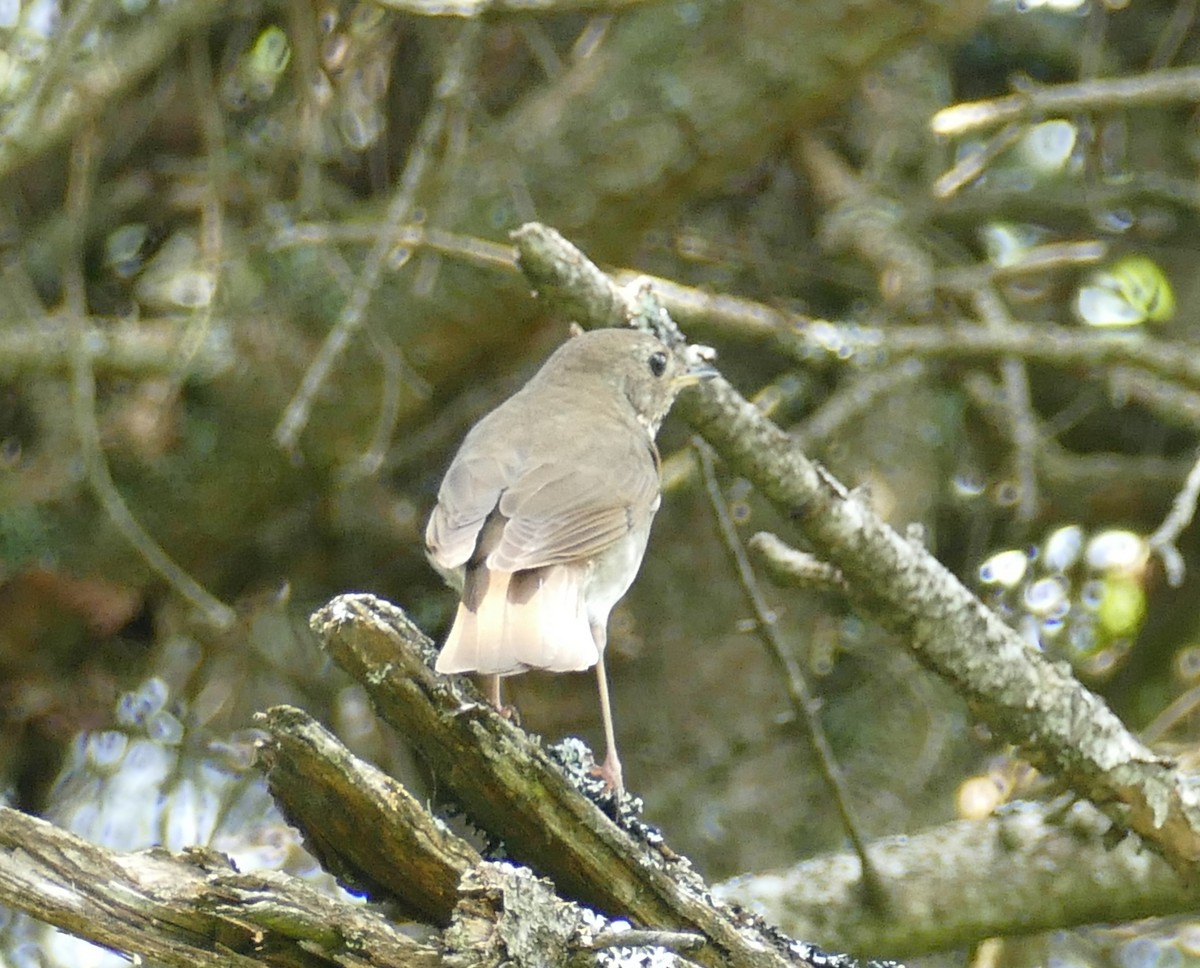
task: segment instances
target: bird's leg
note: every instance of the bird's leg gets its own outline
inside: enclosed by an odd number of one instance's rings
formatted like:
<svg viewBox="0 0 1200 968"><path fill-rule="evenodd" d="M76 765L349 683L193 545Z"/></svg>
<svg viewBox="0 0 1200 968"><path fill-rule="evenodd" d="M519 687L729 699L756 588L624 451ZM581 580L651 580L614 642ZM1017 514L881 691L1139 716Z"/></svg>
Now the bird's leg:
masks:
<svg viewBox="0 0 1200 968"><path fill-rule="evenodd" d="M501 683L503 676L496 674L482 674L483 684L483 689L489 702L501 717L520 726L520 717L515 706L503 704L501 693Z"/></svg>
<svg viewBox="0 0 1200 968"><path fill-rule="evenodd" d="M618 799L623 795L624 791L621 765L617 753L604 660L604 647L606 640L606 633L603 628L598 631L593 626L593 634L596 639L599 650L599 658L596 664L598 685L606 747L605 759L598 769L599 774Z"/></svg>

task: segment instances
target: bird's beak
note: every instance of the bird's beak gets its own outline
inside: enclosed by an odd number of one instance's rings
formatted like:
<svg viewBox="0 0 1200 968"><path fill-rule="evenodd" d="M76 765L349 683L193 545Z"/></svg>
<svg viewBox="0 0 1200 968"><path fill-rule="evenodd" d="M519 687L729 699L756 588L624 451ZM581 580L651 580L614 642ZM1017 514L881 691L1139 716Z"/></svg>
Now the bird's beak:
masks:
<svg viewBox="0 0 1200 968"><path fill-rule="evenodd" d="M687 369L672 380L676 389L681 389L715 377L719 375L718 370L712 365L716 358L716 352L713 348L696 344L688 344L683 351L683 356L687 364Z"/></svg>

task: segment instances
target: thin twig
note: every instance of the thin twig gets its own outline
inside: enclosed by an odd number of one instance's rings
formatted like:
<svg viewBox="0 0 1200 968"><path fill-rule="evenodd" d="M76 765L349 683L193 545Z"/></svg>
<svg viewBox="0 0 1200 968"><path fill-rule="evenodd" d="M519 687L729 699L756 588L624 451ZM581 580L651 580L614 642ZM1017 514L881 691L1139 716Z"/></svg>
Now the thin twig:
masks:
<svg viewBox="0 0 1200 968"><path fill-rule="evenodd" d="M62 98L67 85L59 86L65 73L78 59L86 35L99 27L101 20L110 10L109 5L95 0L83 0L71 5L67 20L48 46L47 54L21 102L22 115L18 124L30 127L49 127L49 120L45 115L47 99L52 92Z"/></svg>
<svg viewBox="0 0 1200 968"><path fill-rule="evenodd" d="M877 272L885 301L899 304L915 314L927 311L931 303L934 272L933 259L924 246L904 228L893 200L883 197L821 139L809 136L800 139L796 151L813 186L828 210L822 222L821 239L824 246L851 248Z"/></svg>
<svg viewBox="0 0 1200 968"><path fill-rule="evenodd" d="M1038 432L1037 419L1033 409L1028 375L1024 362L1015 357L1007 356L1000 361L1000 370L1008 421L1008 431L1013 448L1013 459L1019 490L1017 508L1017 519L1024 524L1033 521L1037 514L1039 505L1037 469L1037 451L1040 439ZM998 292L992 286L979 286L972 294L976 310L988 328L1005 329L1012 323L1012 318Z"/></svg>
<svg viewBox="0 0 1200 968"><path fill-rule="evenodd" d="M993 362L997 356L1010 356L1051 365L1108 367L1128 364L1194 389L1200 389L1200 356L1180 342L1143 336L1133 339L1119 333L1102 333L1063 326L1017 322L1000 330L966 321L941 325L919 325L887 328L791 317L775 313L781 324L775 335L781 347L805 364L822 359L834 362L881 365L902 357Z"/></svg>
<svg viewBox="0 0 1200 968"><path fill-rule="evenodd" d="M817 762L818 769L861 864L863 886L868 902L883 908L887 900L880 878L867 853L866 844L850 805L850 795L818 715L818 705L813 697L799 665L779 636L774 612L765 601L735 525L729 515L715 473L712 447L697 436L693 442L702 475L722 540L733 564L747 601L755 615L757 632L769 655L783 675L785 687L797 721Z"/></svg>
<svg viewBox="0 0 1200 968"><path fill-rule="evenodd" d="M460 261L481 268L516 274L518 270L513 246L429 227L422 223L395 225L389 237L391 245L415 250L425 249L454 257ZM269 251L279 251L284 249L345 243L367 243L378 239L382 230L379 225L367 223L338 223L299 222L280 225L267 241Z"/></svg>
<svg viewBox="0 0 1200 968"><path fill-rule="evenodd" d="M842 382L822 403L819 407L796 426L789 428L789 433L799 449L809 452L829 446L838 440L847 428L884 403L885 398L899 391L903 391L926 378L930 369L919 359L900 360L897 365L857 374Z"/></svg>
<svg viewBox="0 0 1200 968"><path fill-rule="evenodd" d="M1000 98L956 104L936 113L929 124L936 135L955 136L1004 123L1024 120L1036 116L1051 116L1091 110L1154 104L1186 103L1200 101L1200 69L1192 67L1171 69L1124 78L1098 79L1047 87L1025 84L1014 93Z"/></svg>
<svg viewBox="0 0 1200 968"><path fill-rule="evenodd" d="M401 409L401 390L406 385L413 386L412 369L401 350L384 334L371 325L367 331L382 368L382 378L379 409L369 444L363 453L339 470L338 479L343 485L372 476L382 467L399 421Z"/></svg>
<svg viewBox="0 0 1200 968"><path fill-rule="evenodd" d="M207 37L196 33L190 38L187 47L187 63L189 79L200 123L200 131L204 148L206 181L201 196L199 225L199 249L203 271L211 282L210 298L190 314L180 342L179 359L172 376L170 388L161 405L164 411L182 392L193 358L209 339L214 326L215 308L222 293L221 287L224 243L224 199L227 182L226 149L224 137L224 123L218 108L219 103L213 82Z"/></svg>
<svg viewBox="0 0 1200 968"><path fill-rule="evenodd" d="M343 485L371 476L382 466L399 420L401 405L401 390L405 385L421 396L428 396L430 391L426 382L412 367L383 328L370 319L365 326L383 370L380 408L368 447L359 457L340 469L338 477ZM355 279L350 266L335 246L321 246L316 251L344 295L349 296L354 291Z"/></svg>
<svg viewBox="0 0 1200 968"><path fill-rule="evenodd" d="M1158 554L1163 563L1169 585L1176 588L1182 584L1185 573L1184 560L1175 543L1179 535L1192 523L1200 493L1200 454L1188 475L1183 487L1177 494L1170 511L1160 526L1148 539L1149 547Z"/></svg>
<svg viewBox="0 0 1200 968"><path fill-rule="evenodd" d="M416 135L398 187L370 251L367 255L356 285L328 336L310 365L295 395L287 407L274 433L275 442L286 451L294 451L300 434L306 425L311 408L335 363L363 322L372 297L377 289L394 243L395 230L411 215L417 195L433 159L435 145L443 130L450 104L461 95L469 66L473 58L481 28L478 22L472 20L463 27L448 53L445 66L436 88L436 94Z"/></svg>
<svg viewBox="0 0 1200 968"><path fill-rule="evenodd" d="M952 168L937 179L932 187L932 194L939 199L945 199L955 194L962 188L982 175L990 163L1014 145L1020 138L1027 127L1023 124L1014 122L1007 125L991 138L983 145L967 152Z"/></svg>
<svg viewBox="0 0 1200 968"><path fill-rule="evenodd" d="M90 202L98 138L92 126L78 134L71 155L67 193L67 206L77 230L74 248L75 257L68 261L63 276L65 310L74 328L71 379L73 417L79 437L87 480L104 510L119 532L155 572L198 609L208 622L218 628L228 628L236 620L234 611L210 594L170 557L144 529L127 506L112 480L102 446L96 411L96 385L85 317L86 297L82 260L83 236L87 222L86 212Z"/></svg>
<svg viewBox="0 0 1200 968"><path fill-rule="evenodd" d="M1146 65L1149 70L1158 70L1166 67L1176 56L1183 42L1188 36L1197 14L1198 0L1178 0L1169 20L1161 32L1157 44Z"/></svg>
<svg viewBox="0 0 1200 968"><path fill-rule="evenodd" d="M93 368L102 373L128 377L167 376L174 374L179 366L178 348L180 319L160 318L150 321L116 321L86 316L83 321ZM9 314L0 333L0 375L7 377L24 374L64 374L71 370L77 329L73 323L58 316L48 316L39 308L38 313L19 320ZM223 334L213 334L196 356L187 361L189 379L211 380L228 371L235 361L233 349Z"/></svg>
<svg viewBox="0 0 1200 968"><path fill-rule="evenodd" d="M791 547L776 535L768 532L756 532L747 543L747 547L761 558L770 576L776 583L813 590L845 594L848 590L847 582L838 568L814 555Z"/></svg>
<svg viewBox="0 0 1200 968"><path fill-rule="evenodd" d="M101 70L90 58L64 77L60 86L64 91L69 89L72 96L64 99L62 109L44 117L27 116L0 140L0 179L89 124L105 106L117 103L123 93L161 64L183 37L219 19L228 5L222 0L207 3L177 3L153 6L138 18L139 27L113 40L111 46L119 50L120 57L107 57Z"/></svg>
<svg viewBox="0 0 1200 968"><path fill-rule="evenodd" d="M1153 746L1163 741L1168 733L1177 725L1187 720L1200 705L1200 687L1193 686L1175 699L1155 716L1151 723L1142 730L1141 737L1144 742ZM1195 744L1189 744L1193 749Z"/></svg>
<svg viewBox="0 0 1200 968"><path fill-rule="evenodd" d="M986 263L940 270L935 280L937 287L959 293L969 292L980 285L1032 276L1040 276L1050 272L1097 264L1108 255L1108 244L1096 238L1082 241L1062 241L1033 246L1023 251L1011 262L998 266Z"/></svg>
<svg viewBox="0 0 1200 968"><path fill-rule="evenodd" d="M1180 386L1176 381L1160 379L1157 375L1137 367L1127 366L1114 366L1107 373L1107 398L1114 406L1134 404L1146 410L1166 425L1185 428L1191 431L1200 430L1200 392Z"/></svg>
<svg viewBox="0 0 1200 968"><path fill-rule="evenodd" d="M543 14L565 12L604 12L647 5L662 0L378 0L380 5L406 13L437 17L477 18L487 15L504 14Z"/></svg>

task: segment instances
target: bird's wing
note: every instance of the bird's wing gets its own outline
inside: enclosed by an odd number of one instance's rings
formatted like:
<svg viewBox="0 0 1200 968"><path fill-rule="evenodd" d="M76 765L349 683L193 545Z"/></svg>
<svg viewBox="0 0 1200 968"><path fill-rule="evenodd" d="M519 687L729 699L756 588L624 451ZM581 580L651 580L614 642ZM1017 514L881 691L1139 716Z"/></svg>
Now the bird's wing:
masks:
<svg viewBox="0 0 1200 968"><path fill-rule="evenodd" d="M429 554L439 566L448 569L456 569L466 564L475 552L481 531L500 500L502 494L519 473L519 465L511 454L490 455L463 451L453 461L439 490L438 503L431 516L426 529L426 543Z"/></svg>
<svg viewBox="0 0 1200 968"><path fill-rule="evenodd" d="M658 503L659 479L656 450L639 427L620 427L620 432L592 435L586 440L567 441L552 460L523 468L519 477L499 497L498 510L506 521L501 537L488 556L489 567L514 571L574 561L601 553L636 528L648 527Z"/></svg>

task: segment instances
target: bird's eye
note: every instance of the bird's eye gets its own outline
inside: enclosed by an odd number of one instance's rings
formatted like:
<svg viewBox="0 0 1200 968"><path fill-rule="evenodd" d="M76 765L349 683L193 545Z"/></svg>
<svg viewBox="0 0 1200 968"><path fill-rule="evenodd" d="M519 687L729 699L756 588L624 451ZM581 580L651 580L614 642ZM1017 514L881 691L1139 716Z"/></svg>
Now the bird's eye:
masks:
<svg viewBox="0 0 1200 968"><path fill-rule="evenodd" d="M667 366L667 357L664 352L658 351L651 355L648 361L649 368L652 374L656 377L661 377L665 371Z"/></svg>

